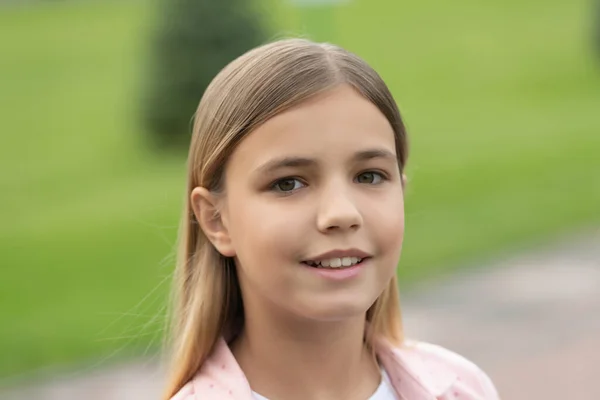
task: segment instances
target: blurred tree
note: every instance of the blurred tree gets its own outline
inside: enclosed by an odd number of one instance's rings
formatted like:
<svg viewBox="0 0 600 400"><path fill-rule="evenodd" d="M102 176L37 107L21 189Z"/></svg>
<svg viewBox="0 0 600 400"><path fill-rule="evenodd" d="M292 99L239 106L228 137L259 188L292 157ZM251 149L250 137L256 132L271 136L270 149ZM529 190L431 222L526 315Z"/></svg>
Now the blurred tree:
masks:
<svg viewBox="0 0 600 400"><path fill-rule="evenodd" d="M162 147L183 147L189 143L191 119L203 92L214 77L226 64L249 49L265 42L266 32L258 15L252 7L254 2L246 0L162 0L159 4L161 12L151 44L151 53L150 68L142 99L142 112L143 124L153 141Z"/></svg>

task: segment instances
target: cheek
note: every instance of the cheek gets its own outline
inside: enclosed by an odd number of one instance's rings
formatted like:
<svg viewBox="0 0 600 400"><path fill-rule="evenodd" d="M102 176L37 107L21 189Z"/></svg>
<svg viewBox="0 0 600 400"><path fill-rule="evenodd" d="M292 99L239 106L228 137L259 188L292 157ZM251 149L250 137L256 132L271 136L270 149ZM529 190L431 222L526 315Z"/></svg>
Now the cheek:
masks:
<svg viewBox="0 0 600 400"><path fill-rule="evenodd" d="M382 250L392 258L399 259L400 254L404 237L404 222L403 218L394 219L390 218L379 228L378 236L381 247Z"/></svg>
<svg viewBox="0 0 600 400"><path fill-rule="evenodd" d="M248 296L257 291L279 303L291 293L297 284L297 277L294 270L288 267L299 258L298 250L302 248L303 239L302 235L303 227L299 227L297 223L300 218L296 213L284 212L281 207L266 203L261 199L247 199L238 203L232 210L230 222L230 233L232 244L237 255L238 267L242 272L239 276L243 289L244 296Z"/></svg>
<svg viewBox="0 0 600 400"><path fill-rule="evenodd" d="M374 234L381 249L380 250L390 255L399 256L404 236L404 206L402 196L391 196L385 201L380 203L378 207L372 207L369 219L370 229Z"/></svg>
<svg viewBox="0 0 600 400"><path fill-rule="evenodd" d="M231 204L230 212L229 230L233 244L240 258L252 258L259 257L263 259L267 256L271 259L275 259L292 256L305 232L305 228L301 225L308 219L302 217L300 211L290 212L289 207L272 203L267 200L259 198L246 197L245 201L236 201Z"/></svg>

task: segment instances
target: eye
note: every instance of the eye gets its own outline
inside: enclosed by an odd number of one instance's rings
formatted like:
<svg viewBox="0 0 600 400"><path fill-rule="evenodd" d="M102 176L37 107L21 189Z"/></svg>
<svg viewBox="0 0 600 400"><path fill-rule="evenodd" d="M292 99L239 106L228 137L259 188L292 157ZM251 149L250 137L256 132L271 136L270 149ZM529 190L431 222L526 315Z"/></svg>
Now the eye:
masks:
<svg viewBox="0 0 600 400"><path fill-rule="evenodd" d="M356 177L356 181L359 183L375 185L375 184L379 184L385 180L385 177L381 173L373 171L368 171L360 174Z"/></svg>
<svg viewBox="0 0 600 400"><path fill-rule="evenodd" d="M273 190L278 192L287 193L292 192L305 186L299 179L295 178L284 178L277 181L271 186Z"/></svg>

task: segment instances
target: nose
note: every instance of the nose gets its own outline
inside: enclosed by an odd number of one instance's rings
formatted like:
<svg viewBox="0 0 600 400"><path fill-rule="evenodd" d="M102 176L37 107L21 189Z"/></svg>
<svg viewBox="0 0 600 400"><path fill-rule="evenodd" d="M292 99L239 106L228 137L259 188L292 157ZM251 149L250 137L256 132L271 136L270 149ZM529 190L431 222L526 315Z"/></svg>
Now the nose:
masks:
<svg viewBox="0 0 600 400"><path fill-rule="evenodd" d="M362 225L363 219L355 201L352 197L349 189L340 187L342 185L336 185L337 187L322 192L317 218L317 223L319 231L326 233L334 231L340 231L356 229Z"/></svg>

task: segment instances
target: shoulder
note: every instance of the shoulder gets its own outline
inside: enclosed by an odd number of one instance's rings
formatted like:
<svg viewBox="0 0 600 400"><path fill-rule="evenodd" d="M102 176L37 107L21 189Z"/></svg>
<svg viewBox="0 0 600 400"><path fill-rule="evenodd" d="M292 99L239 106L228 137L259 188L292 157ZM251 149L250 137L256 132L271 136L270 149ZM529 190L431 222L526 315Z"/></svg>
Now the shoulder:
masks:
<svg viewBox="0 0 600 400"><path fill-rule="evenodd" d="M170 400L196 400L195 392L194 391L192 382L190 381L178 391L175 395L170 398Z"/></svg>
<svg viewBox="0 0 600 400"><path fill-rule="evenodd" d="M217 343L214 349L208 358L202 365L199 370L170 400L220 400L229 398L244 399L252 398L249 384L244 374L224 339L220 339Z"/></svg>
<svg viewBox="0 0 600 400"><path fill-rule="evenodd" d="M411 349L418 354L420 359L428 366L430 370L442 370L448 373L455 375L458 384L486 399L495 400L499 399L497 391L489 376L476 364L462 356L450 350L438 345L424 342L407 342L406 348Z"/></svg>

